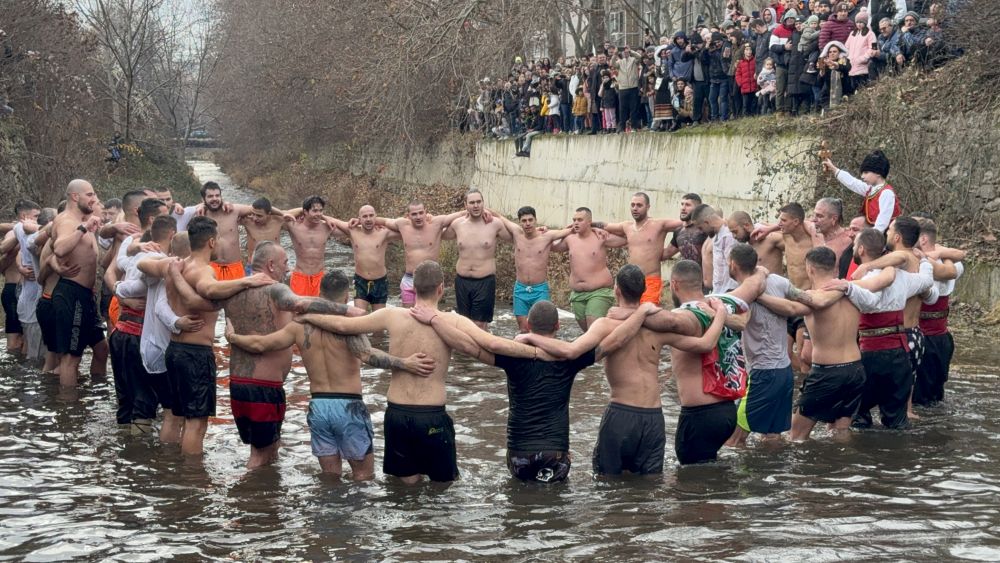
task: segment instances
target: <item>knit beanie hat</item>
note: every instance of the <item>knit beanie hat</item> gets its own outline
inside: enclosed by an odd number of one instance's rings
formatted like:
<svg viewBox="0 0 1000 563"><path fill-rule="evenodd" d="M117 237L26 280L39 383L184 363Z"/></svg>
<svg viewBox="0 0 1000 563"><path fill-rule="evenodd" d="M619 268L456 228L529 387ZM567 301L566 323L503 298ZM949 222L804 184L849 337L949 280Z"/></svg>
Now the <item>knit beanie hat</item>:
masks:
<svg viewBox="0 0 1000 563"><path fill-rule="evenodd" d="M819 18L817 15L813 14L808 17L805 22L807 25L810 24L819 22Z"/></svg>
<svg viewBox="0 0 1000 563"><path fill-rule="evenodd" d="M876 150L864 158L859 172L873 172L884 178L888 176L890 168L889 160L881 150Z"/></svg>
<svg viewBox="0 0 1000 563"><path fill-rule="evenodd" d="M911 17L916 21L919 23L920 18L918 13L914 11L909 11L907 12L906 12L903 19L905 20L906 17Z"/></svg>

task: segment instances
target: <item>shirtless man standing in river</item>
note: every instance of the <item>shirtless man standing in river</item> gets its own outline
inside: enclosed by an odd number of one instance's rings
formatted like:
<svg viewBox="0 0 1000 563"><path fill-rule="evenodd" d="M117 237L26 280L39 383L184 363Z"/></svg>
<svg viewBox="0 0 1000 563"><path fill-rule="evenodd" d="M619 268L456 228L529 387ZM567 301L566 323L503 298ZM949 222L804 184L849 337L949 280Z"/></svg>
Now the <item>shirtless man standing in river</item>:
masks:
<svg viewBox="0 0 1000 563"><path fill-rule="evenodd" d="M241 220L253 213L252 207L248 205L225 203L222 196L222 188L216 183L211 181L204 184L201 190L204 207L203 212L205 216L212 219L216 222L218 231L211 266L215 273L215 278L220 281L237 280L245 276L239 238L238 228ZM272 208L270 214L285 217L282 211Z"/></svg>
<svg viewBox="0 0 1000 563"><path fill-rule="evenodd" d="M521 333L529 332L528 313L535 302L551 300L547 276L548 260L553 244L571 233L573 229L549 230L541 232L537 225L536 211L532 206L520 207L517 213L519 225L499 214L497 216L506 226L514 240L514 257L516 276L513 293L513 310Z"/></svg>
<svg viewBox="0 0 1000 563"><path fill-rule="evenodd" d="M300 322L311 324L323 330L344 334L366 334L388 330L390 344L389 353L400 358L424 351L434 362L434 372L428 377L417 376L399 369L393 369L387 393L388 404L384 416L385 452L383 464L383 473L400 478L404 483L413 484L419 481L422 475L427 475L432 481L449 482L459 478L453 422L445 411L446 397L445 379L450 361L451 350L430 326L423 325L402 308L386 308L358 318L323 315L306 315L295 318ZM428 260L414 267L413 279L416 302L435 311L444 291L442 269L437 263Z"/></svg>
<svg viewBox="0 0 1000 563"><path fill-rule="evenodd" d="M186 455L200 455L203 451L203 443L209 417L216 414L216 363L213 345L218 314L216 306L211 302L228 299L247 289L273 284L274 280L265 274L258 274L233 280L217 281L212 263L217 239L217 224L212 218L196 216L188 223L188 236L191 249L191 255L179 263L166 279L168 303L177 316L198 316L205 322L201 331L172 334L165 356L168 378L172 394L172 411L174 416L184 418L184 426L181 438L181 452ZM185 290L190 285L202 299L193 299ZM178 283L177 272L183 277L183 283Z"/></svg>
<svg viewBox="0 0 1000 563"><path fill-rule="evenodd" d="M406 217L393 219L376 218L375 223L399 233L403 241L405 260L405 272L400 282L401 300L404 307L410 307L416 302L416 295L413 284L413 273L418 265L428 260L437 262L440 258L440 245L443 234L452 222L465 214L464 210L445 216L432 218L426 211L423 203L414 199L408 204Z"/></svg>
<svg viewBox="0 0 1000 563"><path fill-rule="evenodd" d="M244 227L246 234L246 249L247 263L245 269L246 274L250 276L252 258L257 244L266 241L280 243L280 235L285 223L284 218L272 214L273 207L269 199L261 197L255 200L251 206L251 214L241 219L239 224Z"/></svg>
<svg viewBox="0 0 1000 563"><path fill-rule="evenodd" d="M355 291L354 306L366 310L370 307L374 311L385 307L388 299L388 287L385 255L389 243L401 238L398 232L384 228L376 224L377 215L373 206L365 205L359 209L358 218L345 222L332 218L327 219L350 239L354 254L355 265L354 286Z"/></svg>
<svg viewBox="0 0 1000 563"><path fill-rule="evenodd" d="M623 247L628 243L625 238L610 234L606 237L597 236L592 227L592 211L586 207L579 207L574 214L572 226L573 232L551 247L553 251L570 253L570 302L575 317L581 329L586 331L597 318L603 317L614 303L613 280L608 267L607 248Z"/></svg>
<svg viewBox="0 0 1000 563"><path fill-rule="evenodd" d="M484 329L492 322L495 304L496 290L496 247L498 239L511 240L511 235L502 221L485 220L491 216L485 210L483 196L479 189L471 188L466 195L466 215L460 217L451 223L448 238L453 235L457 242L458 250L454 288L456 295L456 312L472 320L479 328Z"/></svg>
<svg viewBox="0 0 1000 563"><path fill-rule="evenodd" d="M631 198L630 209L633 219L632 223L613 223L603 226L610 234L624 236L627 240L629 263L639 266L645 274L645 292L640 301L659 305L662 291L661 261L666 236L685 226L683 221L676 219L656 219L649 217L650 200L645 192L637 192Z"/></svg>
<svg viewBox="0 0 1000 563"><path fill-rule="evenodd" d="M289 283L292 291L299 295L315 297L320 294L320 283L324 273L326 246L328 239L337 231L327 220L323 214L326 202L322 197L314 195L305 199L302 206L303 213L301 218L287 225L295 253L296 261Z"/></svg>
<svg viewBox="0 0 1000 563"><path fill-rule="evenodd" d="M364 335L345 336L321 330L312 325L291 321L275 332L267 333L254 326L254 334L236 334L232 324L227 322L226 338L233 346L233 358L238 354L263 359L273 354L290 355L290 347L294 344L298 346L309 378L311 398L307 421L310 429L312 450L324 472L340 475L342 471L342 460L346 459L352 470L352 476L355 481L371 479L374 475L373 432L370 416L361 396L362 389L360 361L377 368L406 371L418 376L428 376L433 372L434 361L421 352L414 353L404 360L372 348ZM334 305L345 310L350 282L346 275L336 269L324 274L321 284L321 300L309 305L306 311L318 314L317 304ZM263 289L273 294L272 288L283 288L283 301L290 303L296 299L282 283ZM271 304L278 303L271 294ZM260 290L251 290L242 295Z"/></svg>
<svg viewBox="0 0 1000 563"><path fill-rule="evenodd" d="M99 355L106 360L108 352L107 344L94 298L98 255L96 233L102 223L102 218L93 212L98 203L98 198L91 183L77 178L69 183L66 190L67 209L55 219L53 227L53 251L58 260L68 269L80 268L74 276L60 278L53 291L52 299L55 317L64 321L58 323L54 341L54 352L62 355L58 369L60 385L69 387L76 386L79 364L84 348L93 346L96 364Z"/></svg>

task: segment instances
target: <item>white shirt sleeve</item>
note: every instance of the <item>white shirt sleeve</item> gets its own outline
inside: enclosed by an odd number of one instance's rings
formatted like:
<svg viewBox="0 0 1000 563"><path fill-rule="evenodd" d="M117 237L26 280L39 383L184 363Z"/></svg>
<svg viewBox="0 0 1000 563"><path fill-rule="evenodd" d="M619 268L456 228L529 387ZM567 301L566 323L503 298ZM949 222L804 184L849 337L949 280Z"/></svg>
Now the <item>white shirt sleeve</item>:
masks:
<svg viewBox="0 0 1000 563"><path fill-rule="evenodd" d="M861 313L869 313L877 311L881 300L881 294L870 291L850 282L846 296L851 302Z"/></svg>
<svg viewBox="0 0 1000 563"><path fill-rule="evenodd" d="M142 278L121 281L116 284L114 293L119 299L140 298L145 298L147 295L147 285Z"/></svg>
<svg viewBox="0 0 1000 563"><path fill-rule="evenodd" d="M901 275L904 279L907 299L916 295L922 294L934 285L933 274L933 266L926 260L921 260L918 273L912 273L897 269L896 274L897 280Z"/></svg>
<svg viewBox="0 0 1000 563"><path fill-rule="evenodd" d="M840 169L836 174L836 179L845 187L855 193L864 197L870 192L870 186L863 181L854 177L847 171Z"/></svg>
<svg viewBox="0 0 1000 563"><path fill-rule="evenodd" d="M174 334L178 334L182 331L176 327L176 322L180 317L174 313L170 306L165 292L160 292L160 298L156 300L154 312L159 320Z"/></svg>
<svg viewBox="0 0 1000 563"><path fill-rule="evenodd" d="M891 221L896 200L895 193L892 191L884 188L879 195L879 214L873 227L885 233Z"/></svg>

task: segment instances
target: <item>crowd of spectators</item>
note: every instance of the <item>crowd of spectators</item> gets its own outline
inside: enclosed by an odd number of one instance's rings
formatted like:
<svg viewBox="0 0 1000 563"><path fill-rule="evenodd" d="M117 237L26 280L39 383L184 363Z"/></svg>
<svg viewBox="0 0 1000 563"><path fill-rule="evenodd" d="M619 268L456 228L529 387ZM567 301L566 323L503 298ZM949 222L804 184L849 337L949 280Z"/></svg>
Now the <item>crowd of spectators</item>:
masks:
<svg viewBox="0 0 1000 563"><path fill-rule="evenodd" d="M596 134L642 130L674 131L682 127L769 113L791 116L823 111L840 103L882 74L892 74L911 64L930 69L959 54L959 49L945 40L946 10L941 4L917 0L778 0L759 12L745 13L739 0L729 0L725 20L716 24L699 21L695 29L656 39L647 29L643 49L605 43L591 55L527 61L517 56L506 77L481 79L479 95L466 101L460 127L492 137L517 139L517 156L529 156L531 137L543 133Z"/></svg>

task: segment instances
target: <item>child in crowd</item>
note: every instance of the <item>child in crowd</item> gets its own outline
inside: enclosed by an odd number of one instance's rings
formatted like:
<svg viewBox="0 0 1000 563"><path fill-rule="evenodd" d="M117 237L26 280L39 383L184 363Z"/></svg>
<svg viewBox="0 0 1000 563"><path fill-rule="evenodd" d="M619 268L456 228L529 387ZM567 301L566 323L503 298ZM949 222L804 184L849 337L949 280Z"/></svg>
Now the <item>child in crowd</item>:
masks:
<svg viewBox="0 0 1000 563"><path fill-rule="evenodd" d="M548 94L548 111L546 127L546 131L550 133L560 133L561 115L561 102L558 93L554 88Z"/></svg>
<svg viewBox="0 0 1000 563"><path fill-rule="evenodd" d="M618 101L617 96L617 83L611 74L607 69L601 72L602 83L598 93L601 103L604 132L609 133L615 132L617 128L616 114Z"/></svg>
<svg viewBox="0 0 1000 563"><path fill-rule="evenodd" d="M578 134L585 126L585 120L587 115L589 99L584 94L584 87L577 87L573 104L572 113L574 117L575 124L573 133Z"/></svg>
<svg viewBox="0 0 1000 563"><path fill-rule="evenodd" d="M758 86L754 78L754 74L756 69L756 60L754 54L754 45L748 42L743 45L742 55L736 67L735 78L739 91L742 103L742 114L748 116L753 115L755 95Z"/></svg>
<svg viewBox="0 0 1000 563"><path fill-rule="evenodd" d="M820 30L819 19L817 15L813 14L807 18L803 28L798 46L799 52L806 54L807 58L806 72L810 74L817 74L816 62L819 56L818 43Z"/></svg>
<svg viewBox="0 0 1000 563"><path fill-rule="evenodd" d="M761 88L757 93L760 103L761 114L772 113L776 91L776 77L774 60L769 57L765 60L764 65L757 78L757 85Z"/></svg>

